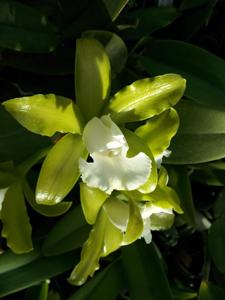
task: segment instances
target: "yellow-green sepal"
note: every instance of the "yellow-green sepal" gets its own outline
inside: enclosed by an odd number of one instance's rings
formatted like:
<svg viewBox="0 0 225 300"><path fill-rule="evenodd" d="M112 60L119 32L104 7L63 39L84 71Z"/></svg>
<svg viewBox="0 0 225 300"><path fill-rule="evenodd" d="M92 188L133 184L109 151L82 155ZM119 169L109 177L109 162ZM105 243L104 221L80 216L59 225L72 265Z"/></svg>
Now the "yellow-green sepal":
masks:
<svg viewBox="0 0 225 300"><path fill-rule="evenodd" d="M151 171L148 179L145 184L138 188L139 191L143 193L149 193L153 191L156 187L158 179L157 167L153 156L151 152L151 151L147 145L144 140L131 131L127 129L123 129L123 132L128 143L129 147L128 153L128 157L131 157L136 155L141 152L145 153L151 160Z"/></svg>
<svg viewBox="0 0 225 300"><path fill-rule="evenodd" d="M161 167L160 171L159 172L159 177L158 184L155 190L151 193L147 195L148 197L148 201L151 201L152 204L162 208L165 209L172 209L178 213L180 214L184 212L183 211L180 205L180 201L178 196L176 192L172 188L167 186L168 178L167 172L165 168Z"/></svg>
<svg viewBox="0 0 225 300"><path fill-rule="evenodd" d="M146 124L141 126L136 129L135 133L144 140L151 150L152 153L155 158L159 157L169 146L171 140L177 132L179 125L179 117L175 109L171 108L165 111L160 114L155 116L147 121Z"/></svg>
<svg viewBox="0 0 225 300"><path fill-rule="evenodd" d="M104 209L101 209L92 230L91 231L89 236L82 249L80 262L79 262L70 275L69 282L74 285L82 285L86 281L89 276L93 276L94 272L99 269L99 261L101 257L105 256L119 248L121 244L122 240L122 232L116 227L112 224L107 215Z"/></svg>
<svg viewBox="0 0 225 300"><path fill-rule="evenodd" d="M48 136L52 136L56 132L66 133L68 132L81 134L83 127L83 123L82 116L78 107L72 100L65 97L59 96L52 94L45 95L39 94L37 95L24 97L11 99L6 101L2 103L5 108L21 125L30 131L41 135Z"/></svg>
<svg viewBox="0 0 225 300"><path fill-rule="evenodd" d="M123 238L123 242L122 245L127 245L132 243L138 239L139 238L140 238L143 231L143 222L140 211L135 201L131 199L129 199L129 219L127 224L127 228Z"/></svg>
<svg viewBox="0 0 225 300"><path fill-rule="evenodd" d="M5 237L7 242L7 246L14 252L19 254L28 252L33 249L32 238L31 239L32 228L30 224L29 219L27 212L24 198L21 183L19 182L15 182L9 187L7 191L2 205L1 216L3 227L1 234L2 234L2 237Z"/></svg>
<svg viewBox="0 0 225 300"><path fill-rule="evenodd" d="M38 213L44 216L49 217L56 217L61 215L65 213L69 210L72 205L72 202L66 201L64 201L55 205L51 206L39 204L35 201L35 195L33 191L30 187L28 183L25 180L23 186L24 191L24 195L27 201L34 210Z"/></svg>
<svg viewBox="0 0 225 300"><path fill-rule="evenodd" d="M83 38L77 40L76 47L75 77L76 100L79 107L83 114L86 121L89 121L92 117L100 115L104 105L109 95L110 91L110 62L106 52L103 46L96 40L92 38Z"/></svg>
<svg viewBox="0 0 225 300"><path fill-rule="evenodd" d="M86 221L90 224L94 224L99 211L104 203L108 197L108 194L107 194L99 189L87 186L85 183L81 182L80 185L80 199L82 208Z"/></svg>
<svg viewBox="0 0 225 300"><path fill-rule="evenodd" d="M69 192L73 187L77 181L80 174L78 165L80 157L87 158L87 153L81 137L80 135L67 134L59 140L49 152L42 166L39 176L36 189L36 202L39 204L54 205L60 202Z"/></svg>
<svg viewBox="0 0 225 300"><path fill-rule="evenodd" d="M110 99L109 103L106 107L104 113L106 114L110 114L112 119L116 122L119 123L131 122L144 120L159 114L173 106L180 100L183 95L185 89L186 83L185 79L179 75L175 74L167 74L159 76L138 80L122 89L118 92Z"/></svg>

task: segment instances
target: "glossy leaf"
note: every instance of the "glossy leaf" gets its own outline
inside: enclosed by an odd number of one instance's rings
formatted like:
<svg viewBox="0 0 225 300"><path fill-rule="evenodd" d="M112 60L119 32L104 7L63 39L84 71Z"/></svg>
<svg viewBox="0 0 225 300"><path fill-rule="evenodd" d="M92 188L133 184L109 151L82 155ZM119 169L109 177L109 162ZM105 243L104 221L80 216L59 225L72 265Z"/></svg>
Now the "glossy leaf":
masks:
<svg viewBox="0 0 225 300"><path fill-rule="evenodd" d="M200 286L199 297L198 299L201 300L213 300L224 299L225 297L225 290L218 286L210 282L202 281Z"/></svg>
<svg viewBox="0 0 225 300"><path fill-rule="evenodd" d="M23 189L24 187L24 194L27 201L34 210L38 213L44 216L49 217L54 217L59 216L65 213L69 210L72 205L72 202L65 201L52 206L50 206L39 204L35 201L35 197L34 193L27 182L24 182Z"/></svg>
<svg viewBox="0 0 225 300"><path fill-rule="evenodd" d="M2 224L3 222L2 236L6 238L8 247L15 253L23 253L31 251L33 247L31 236L31 230L32 230L27 213L26 207L22 191L21 183L15 183L10 186L6 193L5 198L3 202L1 214Z"/></svg>
<svg viewBox="0 0 225 300"><path fill-rule="evenodd" d="M67 252L81 247L85 240L87 239L90 228L86 223L84 216L83 216L81 207L77 205L77 207L71 210L64 216L56 224L50 231L47 235L44 241L42 249L45 256L51 256L56 255Z"/></svg>
<svg viewBox="0 0 225 300"><path fill-rule="evenodd" d="M170 148L172 151L171 155L166 160L167 162L177 164L199 163L218 159L224 157L225 145L225 110L219 109L214 109L197 104L191 101L186 101L182 100L176 107L180 120L180 126L176 136L172 141Z"/></svg>
<svg viewBox="0 0 225 300"><path fill-rule="evenodd" d="M216 266L220 272L225 273L225 233L224 235L225 229L225 220L222 218L213 222L213 223L209 231L208 245L210 254Z"/></svg>
<svg viewBox="0 0 225 300"><path fill-rule="evenodd" d="M224 173L225 167L225 163L222 161L215 161L217 162L206 163L208 164L195 165L194 168L193 172L191 175L191 179L195 181L206 185L217 186L224 186L225 184L225 171Z"/></svg>
<svg viewBox="0 0 225 300"><path fill-rule="evenodd" d="M67 134L62 138L58 141L48 154L42 166L38 180L36 191L36 200L38 204L54 205L60 202L69 192L75 184L78 179L80 174L79 171L78 164L80 157L86 157L86 151L84 147L82 139L80 135Z"/></svg>
<svg viewBox="0 0 225 300"><path fill-rule="evenodd" d="M109 59L105 51L103 46L95 39L86 38L84 39L78 39L76 45L76 52L75 75L76 101L84 116L87 121L91 119L92 117L100 115L104 104L110 92L110 64Z"/></svg>
<svg viewBox="0 0 225 300"><path fill-rule="evenodd" d="M70 297L69 296L68 300L84 300L88 299L97 300L106 298L108 300L115 300L120 290L123 286L123 279L121 275L121 270L120 261L115 261L117 262L114 262L108 266L103 270L94 276L94 278L90 280L74 294Z"/></svg>
<svg viewBox="0 0 225 300"><path fill-rule="evenodd" d="M151 160L151 172L149 177L146 183L137 190L139 190L143 193L148 193L153 191L156 187L158 178L157 167L153 156L150 149L148 147L144 140L131 131L124 128L123 132L130 148L129 148L128 152L128 156L132 157L136 155L141 152L145 153Z"/></svg>
<svg viewBox="0 0 225 300"><path fill-rule="evenodd" d="M152 153L155 158L159 156L169 147L171 140L176 133L178 129L179 125L179 117L176 111L172 107L162 113L150 119L146 124L141 126L136 129L135 133L143 139L148 145Z"/></svg>
<svg viewBox="0 0 225 300"><path fill-rule="evenodd" d="M64 133L68 132L73 133L81 133L82 129L82 122L81 115L77 106L69 99L61 96L57 96L53 94L43 95L39 94L34 96L18 98L13 99L3 102L3 104L7 111L23 126L27 129L33 132L41 135L52 136L56 132L60 132Z"/></svg>
<svg viewBox="0 0 225 300"><path fill-rule="evenodd" d="M159 76L151 78L147 78L135 81L134 83L124 88L115 94L111 99L105 110L105 114L110 113L113 120L120 123L127 122L131 122L143 120L152 117L161 113L177 103L183 95L185 87L185 80L178 75L174 74L167 74L165 75Z"/></svg>
<svg viewBox="0 0 225 300"><path fill-rule="evenodd" d="M188 170L186 166L173 166L168 168L169 172L170 185L174 188L178 195L180 200L180 204L183 211L182 217L189 225L194 226L196 225L195 218L195 210L192 195L191 184L190 179L188 174Z"/></svg>
<svg viewBox="0 0 225 300"><path fill-rule="evenodd" d="M102 209L91 231L89 236L82 249L80 261L70 275L69 282L74 285L81 285L87 280L88 276L93 276L94 272L99 269L99 260L101 256L105 256L119 248L121 244L122 238L122 232L112 224L105 213L104 209Z"/></svg>
<svg viewBox="0 0 225 300"><path fill-rule="evenodd" d="M147 245L142 241L139 241L127 247L122 247L122 256L124 267L125 275L128 280L130 295L132 300L140 300L140 290L141 292L141 300L163 300L161 299L173 300L166 274L157 250L153 244Z"/></svg>
<svg viewBox="0 0 225 300"><path fill-rule="evenodd" d="M159 40L161 41L153 40L148 50L140 59L140 61L145 70L149 72L149 74L154 75L171 72L177 73L183 76L187 81L187 88L185 92L185 95L195 101L202 104L209 105L215 108L225 108L225 103L224 99L225 95L225 61L205 50L193 45L179 41L167 40Z"/></svg>
<svg viewBox="0 0 225 300"><path fill-rule="evenodd" d="M29 287L39 283L47 278L50 278L58 275L68 270L73 266L75 258L74 253L67 254L54 257L42 257L28 264L6 273L0 275L0 297L2 297L13 293Z"/></svg>
<svg viewBox="0 0 225 300"><path fill-rule="evenodd" d="M88 186L84 183L80 183L80 199L82 208L86 221L90 224L94 224L98 213L106 199L108 198L108 195L102 191L96 188L93 188Z"/></svg>
<svg viewBox="0 0 225 300"><path fill-rule="evenodd" d="M118 16L122 10L128 2L130 0L117 0L113 1L109 0L102 0L109 15L112 21L114 21Z"/></svg>
<svg viewBox="0 0 225 300"><path fill-rule="evenodd" d="M122 39L116 34L112 32L100 30L90 30L82 33L82 37L87 38L94 38L98 40L104 47L107 54L109 58L112 71L115 74L121 72L125 66L127 59L128 54L126 45Z"/></svg>
<svg viewBox="0 0 225 300"><path fill-rule="evenodd" d="M156 31L170 24L177 18L180 16L180 12L176 9L175 8L157 7L144 7L146 8L137 9L127 14L127 17L132 18L136 18L137 20L137 26L133 29L125 30L122 33L132 39L138 39L143 37L144 36L149 36Z"/></svg>
<svg viewBox="0 0 225 300"><path fill-rule="evenodd" d="M14 253L10 250L8 250L1 254L0 259L0 263L1 267L0 271L0 275L5 273L10 272L21 267L26 265L39 258L41 254L38 248L36 247L35 249L27 253L22 254L18 254L20 255Z"/></svg>
<svg viewBox="0 0 225 300"><path fill-rule="evenodd" d="M0 105L0 162L12 160L17 163L19 163L27 159L29 156L43 148L47 147L51 145L49 138L40 136L33 134L18 124L18 122L12 118L8 112Z"/></svg>
<svg viewBox="0 0 225 300"><path fill-rule="evenodd" d="M59 38L54 27L47 19L43 14L31 7L16 1L0 0L0 10L2 13L0 17L0 46L4 48L14 49L12 50L34 53L43 53L53 51L59 42Z"/></svg>

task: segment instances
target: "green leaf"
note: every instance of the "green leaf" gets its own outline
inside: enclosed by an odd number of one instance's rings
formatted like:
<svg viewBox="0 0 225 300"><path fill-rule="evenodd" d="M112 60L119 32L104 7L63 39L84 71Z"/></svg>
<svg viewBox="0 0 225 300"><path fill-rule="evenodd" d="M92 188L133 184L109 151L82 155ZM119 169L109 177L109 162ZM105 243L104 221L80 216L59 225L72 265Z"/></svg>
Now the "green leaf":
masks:
<svg viewBox="0 0 225 300"><path fill-rule="evenodd" d="M5 109L0 105L0 162L12 160L17 163L19 163L27 159L29 156L43 148L50 146L50 139L46 137L42 137L31 133L25 129L9 115Z"/></svg>
<svg viewBox="0 0 225 300"><path fill-rule="evenodd" d="M152 75L156 75L164 73L173 72L180 74L187 80L187 88L185 92L186 96L195 101L202 104L208 105L215 108L225 108L225 103L224 99L225 95L225 61L207 51L196 46L184 42L169 40L153 40L149 46L147 51L140 59L141 64L147 72Z"/></svg>
<svg viewBox="0 0 225 300"><path fill-rule="evenodd" d="M127 122L131 122L143 120L152 117L161 113L177 103L183 95L185 87L185 79L175 74L168 74L164 75L151 78L147 78L135 81L134 83L124 88L115 94L111 99L104 112L106 114L110 113L113 120L120 123Z"/></svg>
<svg viewBox="0 0 225 300"><path fill-rule="evenodd" d="M36 285L33 286L26 290L26 291L25 295L24 300L31 300L29 299L36 300L47 300L48 296L48 292L50 281L51 280L45 280L43 283Z"/></svg>
<svg viewBox="0 0 225 300"><path fill-rule="evenodd" d="M171 140L176 133L178 129L179 125L179 117L176 111L172 107L162 113L150 119L145 125L141 126L136 129L135 133L143 139L148 145L152 153L155 158L159 156L169 147Z"/></svg>
<svg viewBox="0 0 225 300"><path fill-rule="evenodd" d="M225 110L211 108L197 104L191 101L182 100L176 107L180 120L180 126L176 136L172 141L170 148L172 151L171 155L165 161L169 163L178 164L185 164L205 162L223 158L225 149Z"/></svg>
<svg viewBox="0 0 225 300"><path fill-rule="evenodd" d="M210 282L202 281L200 287L199 298L197 299L202 300L213 300L224 299L225 297L225 290L214 284Z"/></svg>
<svg viewBox="0 0 225 300"><path fill-rule="evenodd" d="M179 11L178 10L174 8L160 7L146 7L144 8L135 10L131 12L126 15L128 18L136 18L137 20L137 26L133 29L125 30L122 32L127 38L127 36L132 39L138 39L143 37L144 36L149 36L156 31L170 24L177 18L181 15Z"/></svg>
<svg viewBox="0 0 225 300"><path fill-rule="evenodd" d="M8 247L15 253L23 253L31 251L33 248L31 236L31 232L32 230L27 213L26 207L22 191L21 183L15 183L10 186L6 193L5 198L2 205L1 217L3 225L2 236L6 238Z"/></svg>
<svg viewBox="0 0 225 300"><path fill-rule="evenodd" d="M131 199L129 201L129 220L128 218L127 228L123 238L123 245L127 245L132 243L137 240L141 236L143 229L143 222L140 211L137 205L136 206L136 202Z"/></svg>
<svg viewBox="0 0 225 300"><path fill-rule="evenodd" d="M65 38L72 38L80 36L82 32L86 30L93 29L105 28L109 27L112 23L118 16L129 0L100 0L98 1L86 1L87 5L86 4L86 9L84 9L78 14L73 22L65 29L64 34ZM74 10L77 12L77 6L81 4L79 0ZM67 6L71 7L71 2Z"/></svg>
<svg viewBox="0 0 225 300"><path fill-rule="evenodd" d="M76 45L76 53L75 76L76 100L86 120L87 121L91 119L92 117L100 115L104 104L107 99L110 92L110 64L109 59L103 47L97 40L85 38L86 39L78 39Z"/></svg>
<svg viewBox="0 0 225 300"><path fill-rule="evenodd" d="M54 217L59 216L65 213L69 210L72 205L72 202L62 202L52 206L43 205L39 204L35 201L35 196L32 190L27 182L24 182L24 187L23 185L24 190L24 194L27 201L34 210L38 213L47 217Z"/></svg>
<svg viewBox="0 0 225 300"><path fill-rule="evenodd" d="M94 272L99 269L99 261L100 257L105 256L119 248L121 244L122 240L122 232L112 224L106 214L104 209L102 209L91 231L88 239L85 243L82 249L81 255L81 259L70 275L69 282L74 285L81 285L87 280L88 276L93 276Z"/></svg>
<svg viewBox="0 0 225 300"><path fill-rule="evenodd" d="M90 30L82 33L82 37L85 38L94 38L98 40L104 47L107 54L109 58L112 71L113 74L116 74L122 71L125 66L127 59L127 54L128 56L126 44L124 42L118 35L112 32L100 30Z"/></svg>
<svg viewBox="0 0 225 300"><path fill-rule="evenodd" d="M153 156L150 149L148 147L144 140L131 131L124 128L123 132L129 146L128 155L128 157L132 157L136 155L141 152L144 152L151 160L151 172L149 177L146 183L137 190L139 190L143 193L148 193L153 191L156 187L158 179L157 167Z"/></svg>
<svg viewBox="0 0 225 300"><path fill-rule="evenodd" d="M35 133L48 136L52 136L56 132L60 132L64 133L68 132L73 133L81 133L83 125L80 112L77 106L69 99L61 96L57 96L53 94L43 95L39 94L33 96L27 97L17 98L6 101L2 103L8 112L23 126L27 129Z"/></svg>
<svg viewBox="0 0 225 300"><path fill-rule="evenodd" d="M90 226L88 226L82 213L82 210L80 206L75 207L77 208L71 210L63 217L56 224L50 231L47 235L43 243L42 252L43 250L44 255L49 256L57 255L63 253L68 252L74 249L81 247L84 242L87 238L90 230Z"/></svg>
<svg viewBox="0 0 225 300"><path fill-rule="evenodd" d="M220 272L225 273L225 219L221 218L213 222L212 226L209 230L208 242L208 246L210 254L217 268Z"/></svg>
<svg viewBox="0 0 225 300"><path fill-rule="evenodd" d="M121 273L121 269L120 262L116 261L108 266L103 270L94 276L94 278L90 280L82 287L70 297L66 300L85 300L90 299L95 300L104 299L111 300L115 300L119 292L123 286L123 279Z"/></svg>
<svg viewBox="0 0 225 300"><path fill-rule="evenodd" d="M15 170L12 161L7 161L9 162L0 163L0 189L6 188L7 187L12 184L16 179L17 181L17 174L15 174Z"/></svg>
<svg viewBox="0 0 225 300"><path fill-rule="evenodd" d="M82 139L80 135L67 134L58 141L50 151L47 156L42 166L38 180L36 190L36 200L38 204L54 205L60 202L69 192L73 187L77 181L80 174L78 164L80 157L86 157L86 151Z"/></svg>
<svg viewBox="0 0 225 300"><path fill-rule="evenodd" d="M147 245L142 241L139 241L134 244L122 248L122 256L124 267L126 277L128 281L130 294L132 300L140 300L140 291L141 293L141 300L160 300L164 299L169 300L173 300L172 296L167 278L157 250L153 244Z"/></svg>
<svg viewBox="0 0 225 300"><path fill-rule="evenodd" d="M130 0L113 0L115 1L107 0L102 0L103 5L104 4L107 11L112 21L116 21L115 20L119 15L122 10L129 1Z"/></svg>
<svg viewBox="0 0 225 300"><path fill-rule="evenodd" d="M224 173L225 167L225 163L222 161L215 161L217 162L206 163L208 164L195 165L194 168L193 172L191 175L191 179L195 181L206 185L217 186L224 186L225 184L225 171Z"/></svg>
<svg viewBox="0 0 225 300"><path fill-rule="evenodd" d="M73 265L76 259L74 253L67 254L59 256L43 258L40 258L28 264L6 273L0 275L0 297L2 297L13 293L29 287L39 283L47 278L54 277L70 269Z"/></svg>
<svg viewBox="0 0 225 300"><path fill-rule="evenodd" d="M223 188L220 192L213 207L214 216L217 218L221 217L225 217L225 188Z"/></svg>
<svg viewBox="0 0 225 300"><path fill-rule="evenodd" d="M96 188L93 188L88 186L84 183L80 183L80 199L82 208L86 221L90 224L94 224L99 211L104 203L108 197L108 195L102 191Z"/></svg>
<svg viewBox="0 0 225 300"><path fill-rule="evenodd" d="M192 194L190 179L188 175L188 170L186 166L173 166L168 168L169 173L170 185L174 188L178 195L180 200L180 204L183 211L183 213L182 217L187 223L188 224L194 227L195 227L196 223L195 218L195 210L193 201Z"/></svg>
<svg viewBox="0 0 225 300"><path fill-rule="evenodd" d="M59 38L53 25L49 22L45 16L38 11L28 6L23 4L16 1L8 0L0 0L0 11L2 12L0 18L0 46L4 48L14 49L12 50L34 53L43 53L53 51L59 42Z"/></svg>
<svg viewBox="0 0 225 300"><path fill-rule="evenodd" d="M0 270L0 274L3 274L12 271L28 264L40 257L40 250L36 248L34 248L34 250L27 253L22 254L18 254L20 255L14 253L10 250L5 251L5 252L0 255L0 263L1 267Z"/></svg>

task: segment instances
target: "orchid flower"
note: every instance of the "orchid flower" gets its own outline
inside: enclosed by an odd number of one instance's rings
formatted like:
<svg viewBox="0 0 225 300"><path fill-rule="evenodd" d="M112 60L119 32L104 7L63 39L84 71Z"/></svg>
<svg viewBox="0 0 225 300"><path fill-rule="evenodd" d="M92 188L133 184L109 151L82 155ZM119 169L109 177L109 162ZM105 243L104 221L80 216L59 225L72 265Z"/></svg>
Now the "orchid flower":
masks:
<svg viewBox="0 0 225 300"><path fill-rule="evenodd" d="M102 116L100 119L95 117L88 122L83 133L83 140L85 145L93 160L93 162L87 162L83 159L80 159L79 164L82 179L88 186L98 188L110 195L113 190L135 190L146 182L151 172L151 160L145 153L141 152L135 156L130 158L127 157L127 153L129 148L126 140L122 132L117 125L113 122L109 116Z"/></svg>
<svg viewBox="0 0 225 300"><path fill-rule="evenodd" d="M182 97L185 87L185 80L177 74L169 74L138 80L132 84L122 89L110 98L110 60L103 46L97 40L85 38L77 41L75 74L76 96L76 104L70 99L52 94L48 95L37 95L9 100L3 103L8 112L23 126L34 133L51 137L57 132L62 134L59 139L48 153L40 172L36 188L36 200L38 204L53 206L60 203L71 190L80 178L80 201L86 221L93 226L88 239L83 246L81 254L81 259L70 276L70 283L80 285L99 268L99 260L120 247L127 245L142 237L149 243L151 239L150 230L164 229L156 224L159 219L170 219L174 217L173 210L181 214L178 198L174 191L168 187L161 170L162 158L169 155L168 147L172 138L176 133L179 125L179 119L176 111L172 108ZM133 123L143 121L141 126L135 125L135 133L126 128L126 123Z"/></svg>

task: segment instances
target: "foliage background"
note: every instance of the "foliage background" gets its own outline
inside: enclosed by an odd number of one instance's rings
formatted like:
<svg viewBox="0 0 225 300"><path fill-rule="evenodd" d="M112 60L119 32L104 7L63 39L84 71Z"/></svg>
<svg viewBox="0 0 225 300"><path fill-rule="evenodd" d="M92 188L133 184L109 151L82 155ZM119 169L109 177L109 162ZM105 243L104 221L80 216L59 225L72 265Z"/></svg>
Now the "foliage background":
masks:
<svg viewBox="0 0 225 300"><path fill-rule="evenodd" d="M180 74L187 79L187 88L184 100L177 107L181 120L181 125L177 136L173 141L171 147L173 155L165 162L170 175L171 184L176 190L180 197L184 215L177 217L175 224L169 231L154 234L154 242L149 247L140 241L119 251L103 260L101 270L81 288L76 288L68 284L66 279L75 262L79 260L80 248L87 235L88 230L77 207L78 199L76 187L67 198L74 200L73 209L64 216L53 218L42 217L27 206L33 229L33 236L36 246L34 251L28 254L16 255L7 250L4 238L0 240L3 253L0 257L0 296L5 299L141 299L159 300L166 299L223 299L225 294L224 280L225 266L225 166L223 158L225 154L225 74L224 52L225 22L224 16L225 8L225 1L206 0L195 0L171 1L174 5L169 5L169 1L107 0L95 1L57 0L15 1L1 0L0 5L0 96L1 102L7 99L40 93L53 93L74 99L74 51L76 38L89 34L94 35L107 47L112 56L113 80L113 92L139 78L171 72ZM11 160L17 165L33 153L51 143L48 139L30 133L18 125L4 110L0 107L0 162ZM36 165L28 175L31 182L35 181L41 165ZM100 29L112 33L99 33ZM122 38L125 44L113 34Z"/></svg>

